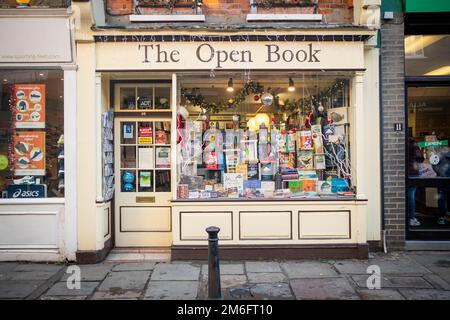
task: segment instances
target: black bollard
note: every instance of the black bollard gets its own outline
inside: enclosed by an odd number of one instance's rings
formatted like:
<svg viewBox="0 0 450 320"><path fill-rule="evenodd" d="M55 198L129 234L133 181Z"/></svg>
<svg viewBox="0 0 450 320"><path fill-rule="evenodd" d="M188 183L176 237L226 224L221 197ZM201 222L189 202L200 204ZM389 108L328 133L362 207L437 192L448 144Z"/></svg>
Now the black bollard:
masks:
<svg viewBox="0 0 450 320"><path fill-rule="evenodd" d="M208 252L208 299L222 299L221 290L220 277L219 258L218 235L220 228L213 226L211 226L205 229L208 234L208 241L209 245Z"/></svg>

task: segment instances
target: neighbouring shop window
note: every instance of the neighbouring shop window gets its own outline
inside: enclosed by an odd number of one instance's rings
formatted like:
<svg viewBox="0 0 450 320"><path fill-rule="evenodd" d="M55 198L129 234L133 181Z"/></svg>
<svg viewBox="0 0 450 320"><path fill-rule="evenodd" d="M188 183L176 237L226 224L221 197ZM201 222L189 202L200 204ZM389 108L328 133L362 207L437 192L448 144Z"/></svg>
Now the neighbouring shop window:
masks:
<svg viewBox="0 0 450 320"><path fill-rule="evenodd" d="M59 70L2 70L0 73L1 87L0 122L0 189L2 198L31 198L64 197L64 129L63 90L64 86L63 71Z"/></svg>
<svg viewBox="0 0 450 320"><path fill-rule="evenodd" d="M247 199L270 198L320 198L353 197L355 189L351 176L349 134L349 78L344 76L303 75L255 74L250 78L242 74L235 74L224 77L218 76L180 76L181 92L181 102L177 111L177 179L177 194L179 199Z"/></svg>
<svg viewBox="0 0 450 320"><path fill-rule="evenodd" d="M449 203L450 191L450 149L449 145L450 133L450 86L440 86L438 87L408 87L408 121L409 127L408 158L408 199L409 223L411 227L450 227ZM427 181L427 186L421 186L419 181Z"/></svg>
<svg viewBox="0 0 450 320"><path fill-rule="evenodd" d="M444 35L409 35L405 37L405 53L406 75L411 76L450 76L450 35Z"/></svg>

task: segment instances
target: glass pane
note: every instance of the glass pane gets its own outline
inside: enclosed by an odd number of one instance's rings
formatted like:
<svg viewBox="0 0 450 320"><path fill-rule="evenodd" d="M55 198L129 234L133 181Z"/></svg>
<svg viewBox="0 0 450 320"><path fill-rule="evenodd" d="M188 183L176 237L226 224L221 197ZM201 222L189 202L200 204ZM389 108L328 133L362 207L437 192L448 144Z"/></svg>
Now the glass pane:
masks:
<svg viewBox="0 0 450 320"><path fill-rule="evenodd" d="M138 95L137 100L137 105L138 109L143 110L153 109L153 88L137 88Z"/></svg>
<svg viewBox="0 0 450 320"><path fill-rule="evenodd" d="M127 88L122 87L121 89L120 87L120 109L123 110L135 110L136 108L136 97L135 88Z"/></svg>
<svg viewBox="0 0 450 320"><path fill-rule="evenodd" d="M153 142L153 123L151 122L139 122L138 125L139 126L138 131L138 144L152 144Z"/></svg>
<svg viewBox="0 0 450 320"><path fill-rule="evenodd" d="M155 144L165 144L169 145L170 143L170 122L155 122Z"/></svg>
<svg viewBox="0 0 450 320"><path fill-rule="evenodd" d="M450 215L449 211L450 191L450 187L433 188L429 188L410 186L408 189L408 221L410 230L425 229L441 229L450 228Z"/></svg>
<svg viewBox="0 0 450 320"><path fill-rule="evenodd" d="M141 192L153 192L153 171L145 171L141 170L140 169L139 174L138 191Z"/></svg>
<svg viewBox="0 0 450 320"><path fill-rule="evenodd" d="M158 168L170 168L171 154L170 150L171 151L170 147L156 147L155 150L155 167Z"/></svg>
<svg viewBox="0 0 450 320"><path fill-rule="evenodd" d="M408 116L409 132L408 155L408 172L410 178L416 177L423 178L437 178L450 177L450 150L449 146L450 132L450 87L410 87L408 90Z"/></svg>
<svg viewBox="0 0 450 320"><path fill-rule="evenodd" d="M0 78L2 82L0 86L0 197L9 198L31 198L64 197L65 187L64 132L64 73L60 70L0 70ZM15 131L15 135L11 134Z"/></svg>
<svg viewBox="0 0 450 320"><path fill-rule="evenodd" d="M121 146L121 168L136 168L136 147L134 146Z"/></svg>
<svg viewBox="0 0 450 320"><path fill-rule="evenodd" d="M405 37L405 43L406 75L412 75L439 76L450 75L450 35L411 35Z"/></svg>
<svg viewBox="0 0 450 320"><path fill-rule="evenodd" d="M155 88L155 109L170 109L170 92L171 88L170 87L164 88L157 88L159 87Z"/></svg>
<svg viewBox="0 0 450 320"><path fill-rule="evenodd" d="M136 190L136 171L132 170L121 170L121 191L124 192L135 192Z"/></svg>
<svg viewBox="0 0 450 320"><path fill-rule="evenodd" d="M135 144L136 142L136 132L135 134L136 129L135 127L136 123L134 122L122 122L121 125L121 144Z"/></svg>
<svg viewBox="0 0 450 320"><path fill-rule="evenodd" d="M155 174L155 191L158 192L170 192L171 190L170 170L157 170Z"/></svg>
<svg viewBox="0 0 450 320"><path fill-rule="evenodd" d="M154 148L152 147L139 147L138 150L138 158L139 168L146 169L150 169L154 168Z"/></svg>

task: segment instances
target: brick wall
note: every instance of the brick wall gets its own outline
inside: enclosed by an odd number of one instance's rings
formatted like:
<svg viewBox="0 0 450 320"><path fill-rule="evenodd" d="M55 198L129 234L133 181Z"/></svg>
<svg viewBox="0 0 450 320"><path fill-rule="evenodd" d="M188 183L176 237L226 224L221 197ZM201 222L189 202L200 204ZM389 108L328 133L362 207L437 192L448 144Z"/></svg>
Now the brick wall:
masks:
<svg viewBox="0 0 450 320"><path fill-rule="evenodd" d="M246 22L246 14L250 13L250 0L203 0L202 13L206 15L211 22ZM353 16L352 9L348 0L319 0L319 13L325 15L324 22L334 22L348 23L352 22ZM107 13L111 15L127 15L133 12L133 0L106 0L107 8ZM291 13L312 13L314 9L306 7L275 7L267 9L258 6L258 13L278 13L282 14ZM192 14L193 10L190 8L176 7L171 11L165 8L145 7L140 9L142 14Z"/></svg>
<svg viewBox="0 0 450 320"><path fill-rule="evenodd" d="M405 213L406 209L405 200L405 132L398 133L394 131L394 123L400 122L405 124L405 114L404 110L405 106L404 69L404 27L402 14L398 13L392 21L384 21L381 28L381 66L382 102L383 106L382 117L384 134L383 133L384 189L384 206L386 237L388 249L393 250L400 250L404 249L405 241Z"/></svg>

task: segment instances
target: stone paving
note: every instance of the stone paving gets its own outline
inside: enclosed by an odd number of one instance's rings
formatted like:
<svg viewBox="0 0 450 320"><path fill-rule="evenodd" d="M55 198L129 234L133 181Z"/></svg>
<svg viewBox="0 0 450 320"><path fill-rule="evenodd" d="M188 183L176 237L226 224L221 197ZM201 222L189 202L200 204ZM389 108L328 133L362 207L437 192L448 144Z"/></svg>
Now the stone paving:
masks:
<svg viewBox="0 0 450 320"><path fill-rule="evenodd" d="M421 299L450 300L450 252L401 252L385 254L380 253L372 254L369 260L307 260L285 261L222 261L220 266L222 294L225 300L310 299L382 300L416 300ZM71 281L71 275L66 273L68 266L55 264L4 262L0 263L0 299L80 300L85 299L162 300L166 299L175 300L207 299L208 266L205 261L178 261L170 263L140 262L107 262L94 265L80 265L81 281L79 289L69 289L67 283ZM369 274L367 268L374 265L379 267L381 288L372 290L367 287Z"/></svg>

